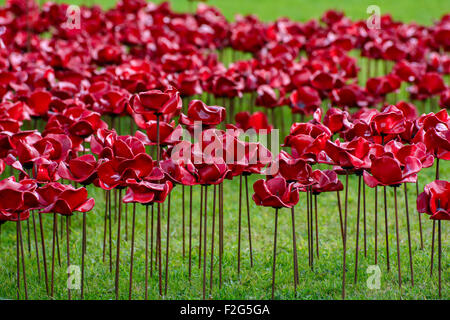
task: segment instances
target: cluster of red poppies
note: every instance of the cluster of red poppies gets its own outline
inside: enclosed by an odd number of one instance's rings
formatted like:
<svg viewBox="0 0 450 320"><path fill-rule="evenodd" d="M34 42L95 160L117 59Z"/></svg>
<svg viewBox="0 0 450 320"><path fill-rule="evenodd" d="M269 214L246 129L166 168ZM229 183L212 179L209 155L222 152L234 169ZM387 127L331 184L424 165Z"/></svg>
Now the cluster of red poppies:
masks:
<svg viewBox="0 0 450 320"><path fill-rule="evenodd" d="M449 183L439 179L439 159L450 160L450 120L446 108L450 108L450 89L443 80L450 72L450 15L445 15L431 26L400 23L385 15L381 17L381 29L369 29L364 21L352 21L340 12L328 11L319 19L302 23L283 18L266 24L253 16L237 17L235 22L228 22L218 9L200 4L194 14L173 12L168 2L157 5L140 0L120 0L115 7L105 11L97 7L81 7L78 26L70 25L69 5L47 2L40 8L33 0L8 0L0 10L0 174L9 166L10 176L0 182L0 222L28 220L31 211L69 215L76 211L85 213L95 206L85 190L71 185L93 185L106 191L104 239L107 233L107 218L111 219L111 190L118 195L119 216L117 240L120 244L120 215L122 202L158 207L156 249L159 256L159 282L161 294L161 233L160 204L165 203L175 185L183 185L183 229L184 225L184 186L191 186L200 185L204 199L204 241L203 276L205 297L207 186L214 186L214 212L217 185L219 189L219 211L223 211L222 181L239 176L241 196L243 176L246 182L250 248L251 238L247 175L266 173L267 178L255 182L253 199L257 205L293 209L299 200L299 191L307 194L309 262L313 266L313 198L324 192L340 192L344 187L337 175L346 175L345 215L339 206L344 252L344 271L347 224L348 175L354 174L364 181L363 187L392 186L396 190L402 184L415 182L420 171L437 163L436 178L418 198L418 209L436 220L450 220ZM270 134L275 127L283 131L286 121L290 130L276 159L263 143L242 141L239 134L250 129L257 133ZM358 49L366 64L365 86L358 85L359 68L356 60L348 51ZM222 260L223 242L223 217L219 212L219 254ZM398 101L398 94L406 85L412 102ZM120 248L118 244L116 260L116 298L118 294ZM241 199L239 199L239 236L238 271L240 266ZM168 269L169 219L167 225L166 290ZM314 164L332 165L332 170L311 169ZM298 264L294 245L295 285L298 281ZM194 141L183 140L184 131L194 134ZM420 115L414 104L421 101L422 111L431 111ZM18 269L21 234L18 230ZM110 257L111 261L111 223L109 219ZM224 62L230 53L232 61L228 66ZM316 200L316 242L318 237ZM443 110L434 113L437 103ZM129 118L129 132L124 126Z"/></svg>

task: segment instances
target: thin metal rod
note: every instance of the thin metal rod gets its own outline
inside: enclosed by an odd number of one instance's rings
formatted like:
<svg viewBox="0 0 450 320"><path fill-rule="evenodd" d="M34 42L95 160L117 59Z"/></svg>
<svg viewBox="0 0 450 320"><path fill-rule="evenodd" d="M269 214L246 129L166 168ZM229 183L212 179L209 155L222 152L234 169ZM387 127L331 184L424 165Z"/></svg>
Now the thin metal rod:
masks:
<svg viewBox="0 0 450 320"><path fill-rule="evenodd" d="M43 258L44 268L45 281L47 296L49 293L48 279L47 268L46 252L45 245L45 240L44 236L43 225L42 214L40 213L38 214L39 218L40 230L41 238L42 254Z"/></svg>
<svg viewBox="0 0 450 320"><path fill-rule="evenodd" d="M130 258L130 267L129 286L129 300L131 300L132 294L133 274L134 254L135 233L135 225L136 207L136 203L133 203L132 223L131 247ZM148 261L147 259L146 264L147 266Z"/></svg>
<svg viewBox="0 0 450 320"><path fill-rule="evenodd" d="M169 192L168 197L168 201L167 218L167 222L166 241L166 248L165 267L165 295L167 295L168 282L169 266L169 254L170 244L169 246L170 238L170 221L171 201L171 195Z"/></svg>
<svg viewBox="0 0 450 320"><path fill-rule="evenodd" d="M399 287L401 288L402 283L401 270L400 248L400 237L399 232L398 219L397 193L397 188L395 185L394 190L395 212L396 226L396 233L397 253L397 259L398 271L398 275Z"/></svg>
<svg viewBox="0 0 450 320"><path fill-rule="evenodd" d="M189 209L189 267L188 272L189 276L189 280L191 279L192 261L192 210L193 190L193 186L190 186L190 193L189 198L190 196Z"/></svg>
<svg viewBox="0 0 450 320"><path fill-rule="evenodd" d="M296 292L297 288L297 284L299 283L298 264L297 246L296 241L295 221L295 212L294 205L291 209L292 229L293 250L293 256L294 276L294 289Z"/></svg>
<svg viewBox="0 0 450 320"><path fill-rule="evenodd" d="M250 212L249 196L248 179L248 175L245 175L246 196L247 213L248 231L249 242L250 258L250 266L253 267L253 258L252 239L251 223Z"/></svg>
<svg viewBox="0 0 450 320"><path fill-rule="evenodd" d="M383 186L384 196L384 201L385 221L385 227L386 247L386 256L387 270L389 273L390 269L390 263L389 244L389 238L388 231L389 233L388 222L387 203L386 186Z"/></svg>
<svg viewBox="0 0 450 320"><path fill-rule="evenodd" d="M212 294L213 284L213 280L214 260L214 250L215 230L215 223L216 203L216 185L214 185L213 190L213 205L212 220L211 241L211 252L210 273L210 290Z"/></svg>
<svg viewBox="0 0 450 320"><path fill-rule="evenodd" d="M117 227L116 248L116 257L115 284L115 297L117 301L119 297L119 287L120 265L120 258L121 228L121 219L122 197L122 189L119 189L118 210L118 222Z"/></svg>
<svg viewBox="0 0 450 320"><path fill-rule="evenodd" d="M408 202L407 189L407 185L408 184L404 183L405 207L406 211L407 230L408 234L408 241L409 253L410 263L411 281L411 285L414 286L414 276L413 263L412 252L411 237L410 228L409 213Z"/></svg>
<svg viewBox="0 0 450 320"><path fill-rule="evenodd" d="M145 256L145 282L144 295L144 299L147 300L148 298L148 278L149 272L148 268L149 256L148 252L149 246L148 231L149 233L149 211L148 209L149 205L145 205Z"/></svg>
<svg viewBox="0 0 450 320"><path fill-rule="evenodd" d="M242 217L241 219L242 203L242 175L240 175L239 178L239 202L238 221L238 239L237 258L237 269L238 277L240 274L240 266L241 246L241 223Z"/></svg>
<svg viewBox="0 0 450 320"><path fill-rule="evenodd" d="M82 264L81 283L81 300L85 299L84 298L84 287L85 269L85 263L86 243L87 240L86 235L86 214L87 213L83 212L83 220L82 243Z"/></svg>
<svg viewBox="0 0 450 320"><path fill-rule="evenodd" d="M275 274L276 264L276 257L277 243L277 239L278 219L278 208L276 208L275 215L275 225L274 238L273 257L272 276L272 300L274 299L275 285L275 280L276 272Z"/></svg>
<svg viewBox="0 0 450 320"><path fill-rule="evenodd" d="M360 214L361 194L361 184L362 176L358 174L358 188L357 209L357 213L356 230L356 234L355 255L355 268L354 283L357 283L358 272L358 268L359 248L359 228L360 224L359 222L360 218Z"/></svg>
<svg viewBox="0 0 450 320"><path fill-rule="evenodd" d="M346 283L346 253L347 223L348 203L348 171L346 171L346 180L345 195L344 216L344 231L343 252L343 267L342 288L342 299L345 299L346 293L345 289Z"/></svg>
<svg viewBox="0 0 450 320"><path fill-rule="evenodd" d="M203 299L207 298L206 297L206 261L207 241L207 186L205 184L205 196L204 215L205 213L204 220L204 235L203 242L204 240L203 257Z"/></svg>
<svg viewBox="0 0 450 320"><path fill-rule="evenodd" d="M317 194L314 194L315 218L315 222L316 240L316 254L318 260L319 258L319 238L318 221L318 207L317 198Z"/></svg>

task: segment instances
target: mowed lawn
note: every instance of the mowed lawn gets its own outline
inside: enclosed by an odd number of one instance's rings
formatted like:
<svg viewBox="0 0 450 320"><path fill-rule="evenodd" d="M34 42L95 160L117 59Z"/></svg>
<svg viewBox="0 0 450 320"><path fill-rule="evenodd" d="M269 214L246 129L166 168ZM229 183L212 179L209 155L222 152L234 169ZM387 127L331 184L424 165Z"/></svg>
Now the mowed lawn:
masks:
<svg viewBox="0 0 450 320"><path fill-rule="evenodd" d="M434 299L438 298L437 283L437 262L432 279L429 274L432 222L422 215L424 249L420 251L419 221L415 203L416 194L415 185L408 185L408 194L414 268L414 287L411 283L403 185L398 191L401 265L403 278L402 289L399 289L397 278L397 259L393 188L387 188L389 241L391 271L386 270L384 206L382 188L378 189L378 206L375 207L374 190L366 187L366 257L364 245L363 203L361 198L358 281L354 284L355 262L357 191L357 178L350 177L347 252L347 299ZM300 283L295 293L293 285L291 214L289 209L281 210L279 216L276 294L275 299L340 299L342 283L342 244L336 193L318 195L319 257L314 256L314 271L308 267L306 216L306 196L302 193L296 211L297 242L299 259ZM224 182L225 244L223 266L223 286L219 290L218 275L217 237L215 242L214 275L211 299L269 299L271 294L272 260L274 221L274 209L257 207L250 198L254 263L250 268L245 200L243 197L242 244L241 274L237 276L237 248L239 196L239 180ZM267 21L283 16L302 21L320 17L325 10L332 8L343 10L352 18L367 18L366 9L369 4L379 4L382 13L390 12L395 19L428 24L450 10L450 2L431 0L422 2L404 1L369 1L231 0L208 1L217 6L231 19L237 13L257 15ZM170 261L168 295L162 299L200 299L202 295L202 270L198 266L198 251L200 187L194 187L193 206L192 278L189 282L187 252L183 260L181 187L177 185L172 194L170 245ZM88 215L85 299L114 299L114 273L110 273L108 256L102 262L103 226L105 204L103 191L89 186L89 194L96 199L96 207ZM0 250L0 299L16 299L15 223L7 223L2 226ZM140 299L144 297L144 253L145 208L137 205L133 298ZM40 251L41 277L39 281L34 251L33 225L30 220L32 254L28 256L27 222L23 224L29 297L33 299L48 299L43 278L42 251ZM120 298L128 298L129 261L131 241L131 205L128 209L128 223L122 222ZM450 225L443 221L442 263L443 299L450 299L450 254L449 243ZM61 253L61 266L55 265L55 299L67 299L66 280L65 240L60 239ZM376 208L378 215L378 265L381 271L380 289L370 289L366 282L371 274L367 268L374 264L374 219ZM81 266L81 214L72 216L71 247L71 263ZM52 216L43 214L48 267L50 271ZM207 267L209 284L212 208L212 188L209 188L208 243ZM149 299L159 299L157 274L155 271L149 283ZM420 187L433 180L435 167L421 171L419 181ZM441 162L441 179L450 180L450 163ZM167 213L165 209L162 224L162 247L165 252ZM174 0L173 7L177 10L188 10L187 0ZM188 191L186 187L186 227L189 223ZM113 260L115 255L116 223L113 227ZM249 183L251 197L253 181L262 177L250 176ZM111 6L112 1L99 1L106 7ZM72 297L79 298L79 290L73 290ZM186 250L189 244L186 229ZM407 98L403 91L399 97ZM365 63L361 64L363 76ZM125 240L126 228L129 236Z"/></svg>

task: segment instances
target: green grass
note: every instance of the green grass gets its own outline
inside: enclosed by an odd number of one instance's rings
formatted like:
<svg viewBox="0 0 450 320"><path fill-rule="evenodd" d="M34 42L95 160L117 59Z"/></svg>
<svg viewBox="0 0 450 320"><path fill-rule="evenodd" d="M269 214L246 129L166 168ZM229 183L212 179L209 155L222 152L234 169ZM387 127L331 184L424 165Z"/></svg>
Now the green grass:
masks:
<svg viewBox="0 0 450 320"><path fill-rule="evenodd" d="M409 259L405 212L402 187L398 191L401 259L403 286L400 292L397 279L395 220L392 188L388 188L388 205L389 239L391 270L387 273L386 266L384 212L382 189L378 192L378 264L381 270L381 288L373 291L367 287L367 266L374 264L374 216L375 206L373 189L366 188L367 246L367 257L364 256L362 209L360 224L361 228L358 283L354 284L357 193L357 179L350 177L347 267L347 299L437 299L437 272L431 279L429 272L432 222L422 215L424 250L420 250L418 215L415 209L415 189L412 184L408 188L415 286L410 285ZM308 268L305 194L301 194L300 202L296 207L296 219L300 282L296 294L293 288L291 227L290 210L282 209L279 215L276 285L276 299L339 299L341 295L342 273L342 245L335 193L319 194L318 201L320 258L314 260L314 272ZM211 299L269 299L271 292L272 260L274 221L274 209L258 207L250 200L253 237L254 267L250 269L244 197L243 202L241 275L237 277L237 244L239 183L235 180L225 182L224 218L225 222L225 244L222 288L218 289L218 260L216 255L214 262L214 286ZM170 262L168 294L163 299L200 299L202 295L202 270L198 268L199 188L195 187L193 207L192 280L188 280L188 260L182 256L182 222L181 189L178 185L172 193L170 244ZM272 20L283 15L303 21L320 16L326 9L335 8L343 10L352 18L367 18L365 10L370 1L329 1L269 0L251 1L222 0L209 2L219 6L229 19L237 13L255 13L265 20ZM89 187L89 194L96 199L96 206L88 216L85 299L114 299L114 274L109 272L108 257L102 262L104 199L103 191ZM450 3L436 0L421 3L406 1L377 1L383 12L389 12L397 19L428 24L450 10ZM0 253L0 299L16 299L15 234L15 224L7 223L2 226ZM145 212L143 207L137 206L136 239L133 298L142 300L144 289L144 242ZM31 239L32 255L28 257L27 222L22 224L24 233L29 299L47 299L42 270L42 252L40 248L41 270L41 281L38 280L33 238ZM128 241L124 241L126 221L122 221L121 261L120 268L120 299L128 299L128 284L131 229L131 206L128 210ZM443 299L450 299L449 280L449 226L443 221L443 258L442 263ZM60 239L61 253L61 268L57 264L55 276L55 299L67 299L66 280L65 240ZM71 240L71 263L81 265L81 214L76 214L72 217ZM52 225L51 215L43 215L48 267L50 272ZM149 283L149 298L159 300L157 276L155 272ZM420 175L420 187L433 180L434 167L422 171ZM448 180L450 173L450 164L441 162L441 178ZM164 213L162 226L163 254L165 249L167 213ZM175 9L184 11L187 7L186 0L173 1ZM212 188L209 188L208 221L212 221ZM209 223L208 230L208 285L209 274L211 227ZM72 290L73 298L79 298L79 290ZM250 188L258 177L252 176L249 181ZM291 119L285 109L286 124ZM188 224L188 204L186 210L186 227ZM113 240L116 234L116 224L113 228ZM111 5L111 1L101 1L106 5ZM113 243L113 260L115 256L115 243ZM217 254L218 243L216 238L215 249ZM33 225L31 219L30 226L33 236ZM365 64L361 64L363 76Z"/></svg>

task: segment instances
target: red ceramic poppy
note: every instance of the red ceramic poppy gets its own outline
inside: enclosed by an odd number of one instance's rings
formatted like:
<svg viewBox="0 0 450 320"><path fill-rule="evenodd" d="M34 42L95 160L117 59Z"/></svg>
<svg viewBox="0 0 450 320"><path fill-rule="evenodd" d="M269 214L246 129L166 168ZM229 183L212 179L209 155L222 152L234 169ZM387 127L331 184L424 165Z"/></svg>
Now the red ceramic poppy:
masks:
<svg viewBox="0 0 450 320"><path fill-rule="evenodd" d="M401 79L397 76L393 74L389 74L381 77L372 78L368 79L366 85L366 89L372 96L377 97L382 97L399 89L401 84Z"/></svg>
<svg viewBox="0 0 450 320"><path fill-rule="evenodd" d="M175 161L171 159L168 159L160 162L160 166L166 176L174 183L190 186L197 184L198 177L196 169L194 165L190 161Z"/></svg>
<svg viewBox="0 0 450 320"><path fill-rule="evenodd" d="M328 127L333 134L344 130L350 127L351 125L348 119L349 115L348 112L337 108L329 108L326 113L324 119L323 124Z"/></svg>
<svg viewBox="0 0 450 320"><path fill-rule="evenodd" d="M283 177L279 176L268 180L258 180L254 183L253 188L255 192L252 197L256 204L262 206L267 206L277 208L287 207L289 208L296 205L299 200L299 194L297 188L295 187L295 183L287 183Z"/></svg>
<svg viewBox="0 0 450 320"><path fill-rule="evenodd" d="M86 154L77 158L71 159L67 163L63 162L59 163L58 173L62 179L66 179L70 181L75 181L85 185L91 184L97 177L97 161L94 156L90 154Z"/></svg>
<svg viewBox="0 0 450 320"><path fill-rule="evenodd" d="M388 186L396 186L406 182L416 182L417 178L417 174L422 168L421 162L417 158L409 156L405 158L405 163L404 165L398 160L386 154L378 157L372 156L371 162L370 173L364 170L364 180L367 185L372 188L379 185Z"/></svg>
<svg viewBox="0 0 450 320"><path fill-rule="evenodd" d="M153 203L163 203L168 195L171 191L173 187L172 182L168 181L161 183L154 183L147 181L143 181L137 182L134 180L128 180L127 182L128 188L127 192L123 198L123 201L126 203L135 202L147 205Z"/></svg>
<svg viewBox="0 0 450 320"><path fill-rule="evenodd" d="M402 111L395 106L390 105L381 112L373 117L371 123L371 127L374 133L381 136L386 135L399 134L405 131L405 116Z"/></svg>
<svg viewBox="0 0 450 320"><path fill-rule="evenodd" d="M369 155L371 150L371 146L370 142L365 139L361 137L356 137L351 142L347 142L341 143L338 139L334 142L329 140L326 142L324 150L326 154L331 160L330 164L338 165L344 169L351 170L355 170L359 171L362 169L370 167L370 162ZM328 162L323 160L320 162Z"/></svg>
<svg viewBox="0 0 450 320"><path fill-rule="evenodd" d="M418 212L423 213L430 215L430 219L437 220L450 220L450 184L448 181L436 180L424 186L424 191L418 196L417 201L417 206Z"/></svg>
<svg viewBox="0 0 450 320"><path fill-rule="evenodd" d="M313 181L311 189L314 194L318 194L324 192L340 191L343 190L343 186L342 182L338 178L338 176L336 172L332 170L323 170L325 171L317 170L312 171L312 177Z"/></svg>
<svg viewBox="0 0 450 320"><path fill-rule="evenodd" d="M350 108L355 107L357 108L368 107L372 101L366 91L362 88L354 84L346 85L339 88L333 89L330 94L330 98L334 105L341 107L345 107Z"/></svg>
<svg viewBox="0 0 450 320"><path fill-rule="evenodd" d="M17 221L19 212L20 214L20 219L23 220L27 219L29 215L27 210L40 208L39 196L36 191L37 185L34 180L27 179L17 182L13 176L0 181L0 196L2 200L0 204L0 221Z"/></svg>
<svg viewBox="0 0 450 320"><path fill-rule="evenodd" d="M208 106L203 102L199 100L192 100L189 104L188 111L187 115L181 114L180 119L180 123L189 126L193 126L195 122L201 122L202 125L209 126L215 126L219 124L226 119L226 113L225 108L218 106Z"/></svg>
<svg viewBox="0 0 450 320"><path fill-rule="evenodd" d="M40 196L40 201L43 208L43 212L47 212L58 213L62 215L72 215L75 211L86 212L91 211L95 204L95 200L92 198L88 198L88 194L86 188L80 188L76 189L70 185L63 185L54 181L53 183L49 183L37 189Z"/></svg>
<svg viewBox="0 0 450 320"><path fill-rule="evenodd" d="M290 96L290 104L292 108L292 112L306 115L311 114L315 111L315 109L321 105L321 100L318 92L314 88L307 86L302 86L293 92Z"/></svg>
<svg viewBox="0 0 450 320"><path fill-rule="evenodd" d="M141 105L137 104L135 106L135 111L138 113L146 112L150 111L156 114L172 114L181 109L181 99L179 95L179 92L171 88L170 88L163 92L158 90L153 90L141 93L138 95L140 100Z"/></svg>
<svg viewBox="0 0 450 320"><path fill-rule="evenodd" d="M280 99L274 89L272 88L268 85L262 85L257 88L257 95L256 102L255 102L257 106L262 106L268 108L272 108L276 107L280 105Z"/></svg>
<svg viewBox="0 0 450 320"><path fill-rule="evenodd" d="M265 133L269 133L272 129L272 125L269 125L267 117L265 113L260 111L255 112L251 114L247 111L242 111L235 115L236 126L235 127L231 125L227 124L227 128L233 129L233 127L236 128L241 129L245 131L252 129L257 133L261 133L261 130L265 130Z"/></svg>
<svg viewBox="0 0 450 320"><path fill-rule="evenodd" d="M283 150L282 150L278 156L278 160L279 174L285 178L289 182L297 182L303 185L308 185L312 183L311 174L312 176L312 171L311 167L305 160L292 158L292 156Z"/></svg>
<svg viewBox="0 0 450 320"><path fill-rule="evenodd" d="M445 89L447 90L443 91L440 97L439 104L441 107L442 108L450 109L450 89Z"/></svg>

